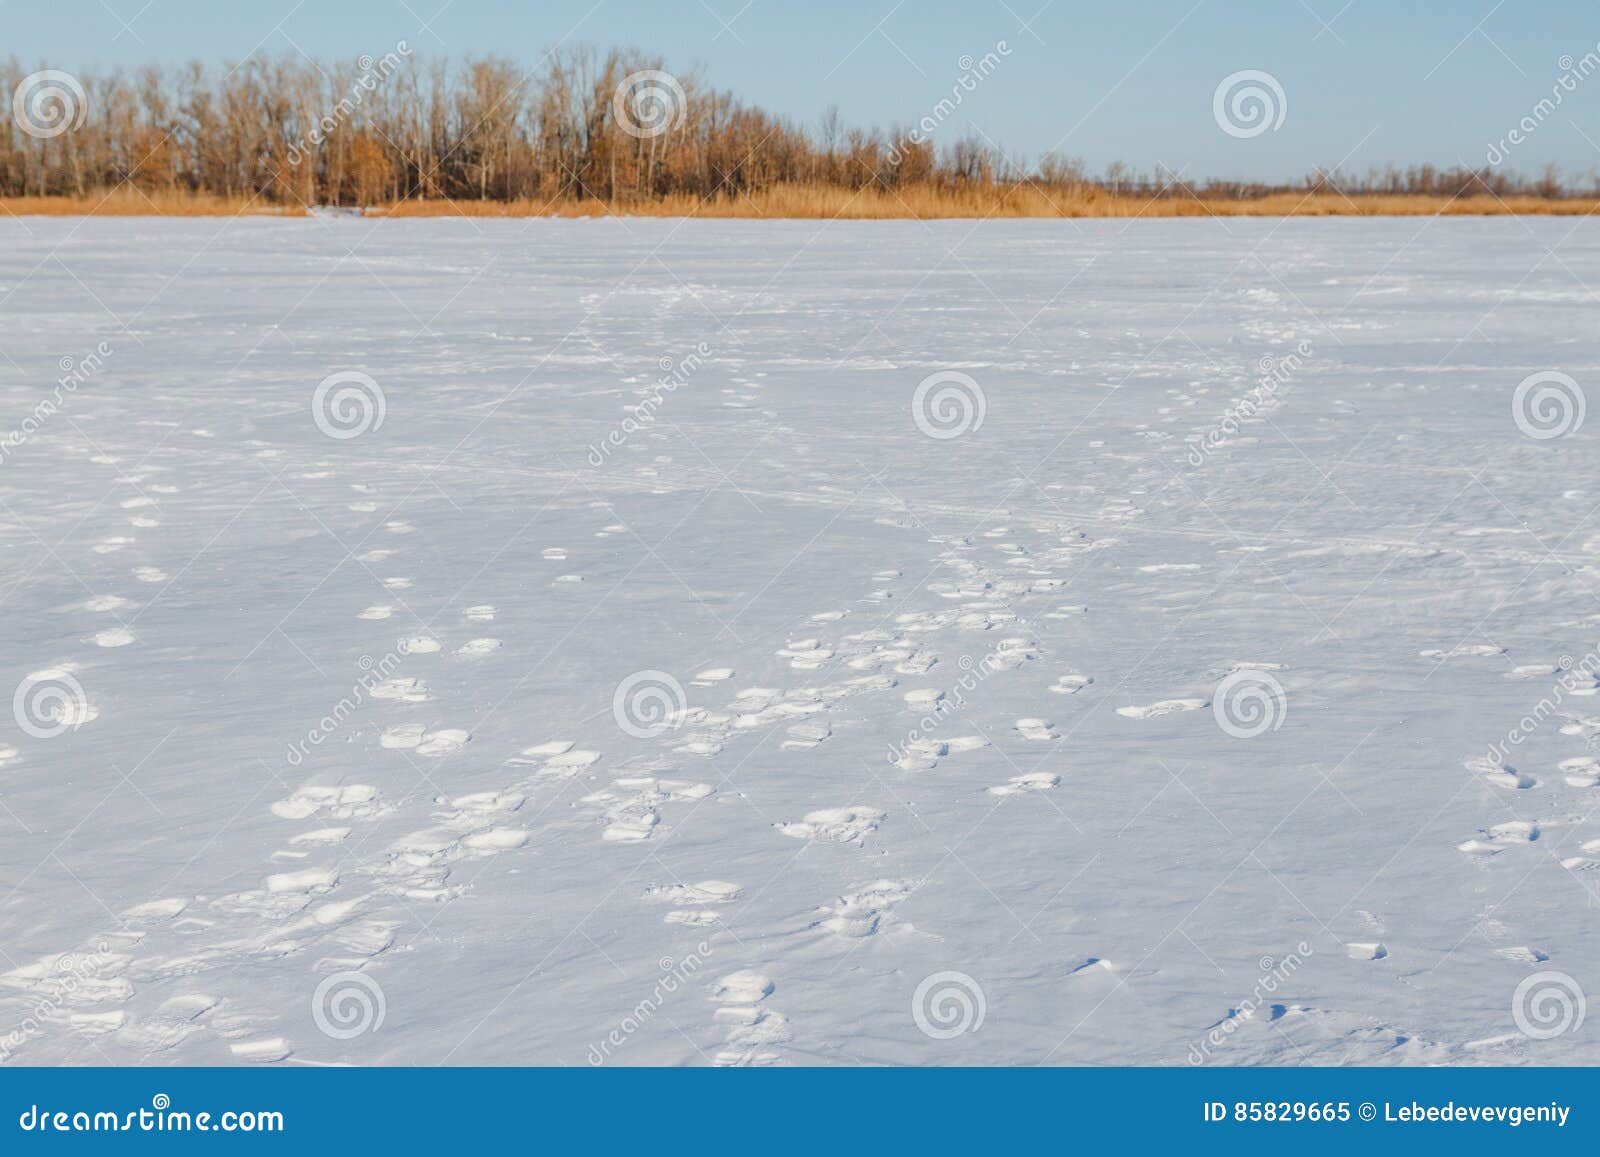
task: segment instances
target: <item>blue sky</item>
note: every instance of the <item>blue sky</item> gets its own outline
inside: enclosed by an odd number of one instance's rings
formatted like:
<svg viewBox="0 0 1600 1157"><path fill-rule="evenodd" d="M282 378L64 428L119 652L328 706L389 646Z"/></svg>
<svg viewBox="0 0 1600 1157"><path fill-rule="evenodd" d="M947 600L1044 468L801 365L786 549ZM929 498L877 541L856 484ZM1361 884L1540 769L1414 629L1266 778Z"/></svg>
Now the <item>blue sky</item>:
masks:
<svg viewBox="0 0 1600 1157"><path fill-rule="evenodd" d="M1566 58L1600 52L1600 6L1590 0L1149 0L1121 5L1050 0L676 0L648 3L637 0L304 0L210 0L0 0L3 49L31 65L65 68L193 59L233 62L250 53L304 53L330 58L382 53L404 38L419 55L497 53L533 66L551 45L635 46L661 54L673 72L694 70L754 103L813 125L830 103L852 124L910 124L925 115L958 82L962 57L980 58L1004 40L1010 53L933 135L940 142L974 130L1031 159L1053 148L1083 158L1097 171L1115 159L1145 170L1159 162L1192 177L1288 178L1322 164L1475 163L1553 91ZM1512 151L1508 163L1528 173L1552 161L1573 172L1600 167L1600 72L1565 93L1561 107ZM1213 95L1222 78L1246 68L1271 73L1285 92L1286 111L1280 128L1241 140L1222 131L1213 117Z"/></svg>

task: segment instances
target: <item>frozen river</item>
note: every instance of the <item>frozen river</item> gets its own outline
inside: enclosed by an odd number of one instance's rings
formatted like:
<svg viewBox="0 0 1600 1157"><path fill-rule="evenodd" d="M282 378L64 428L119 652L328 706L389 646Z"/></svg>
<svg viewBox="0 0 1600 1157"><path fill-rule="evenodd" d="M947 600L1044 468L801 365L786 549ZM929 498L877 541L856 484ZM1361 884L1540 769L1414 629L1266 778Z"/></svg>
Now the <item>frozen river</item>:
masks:
<svg viewBox="0 0 1600 1157"><path fill-rule="evenodd" d="M16 1063L1065 1064L1597 1063L1595 1027L1577 1024L1583 992L1599 989L1600 735L1600 416L1583 423L1582 388L1600 383L1600 223L1552 219L1261 219L1062 222L383 221L345 219L0 220L0 691L16 693L0 734L0 1058Z"/></svg>

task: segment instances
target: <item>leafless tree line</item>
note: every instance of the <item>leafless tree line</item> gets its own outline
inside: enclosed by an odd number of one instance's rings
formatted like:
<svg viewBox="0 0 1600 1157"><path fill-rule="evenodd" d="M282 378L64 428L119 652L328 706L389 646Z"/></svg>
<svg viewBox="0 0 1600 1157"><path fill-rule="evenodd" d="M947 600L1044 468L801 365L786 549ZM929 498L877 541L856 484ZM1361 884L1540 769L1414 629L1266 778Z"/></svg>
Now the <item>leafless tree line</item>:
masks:
<svg viewBox="0 0 1600 1157"><path fill-rule="evenodd" d="M1287 191L1406 195L1600 196L1594 175L1568 181L1552 168L1530 180L1501 169L1421 165L1352 175L1322 171L1288 185L1189 180L1165 169L1140 174L1117 162L1094 176L1077 160L1049 156L1031 166L1006 156L984 139L963 139L938 150L912 133L849 128L832 109L812 128L769 114L686 74L653 92L664 105L651 111L617 99L626 78L663 69L661 62L635 52L578 49L554 53L532 72L501 58L419 61L402 43L400 52L325 67L299 57L255 58L225 71L194 64L73 76L82 98L64 132L33 132L15 115L0 133L0 196L83 196L128 186L147 191L204 193L288 205L370 205L410 199L647 202L670 196L740 197L779 185L895 190L926 188L964 190L1026 185L1068 196L1120 195L1246 199ZM5 94L42 73L11 59L0 70ZM641 132L634 114L652 111L660 117Z"/></svg>

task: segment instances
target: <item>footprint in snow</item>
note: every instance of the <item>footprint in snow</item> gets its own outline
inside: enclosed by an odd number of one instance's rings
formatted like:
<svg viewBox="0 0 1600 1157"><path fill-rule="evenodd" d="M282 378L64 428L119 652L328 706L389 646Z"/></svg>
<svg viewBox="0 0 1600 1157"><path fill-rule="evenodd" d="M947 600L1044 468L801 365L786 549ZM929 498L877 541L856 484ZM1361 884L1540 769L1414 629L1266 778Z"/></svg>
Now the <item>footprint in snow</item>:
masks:
<svg viewBox="0 0 1600 1157"><path fill-rule="evenodd" d="M283 819L300 820L322 815L336 819L368 819L384 814L389 810L375 786L363 784L350 784L339 786L304 785L286 799L273 803L270 808L273 814Z"/></svg>
<svg viewBox="0 0 1600 1157"><path fill-rule="evenodd" d="M815 747L832 735L831 725L824 720L806 720L788 727L780 746L784 750L808 750Z"/></svg>
<svg viewBox="0 0 1600 1157"><path fill-rule="evenodd" d="M1557 768L1564 773L1566 785L1578 788L1591 788L1600 783L1600 761L1593 757L1581 756L1562 761Z"/></svg>
<svg viewBox="0 0 1600 1157"><path fill-rule="evenodd" d="M1059 775L1041 772L1031 772L1013 777L1005 784L987 788L989 794L1001 797L1009 797L1033 792L1053 789L1060 785Z"/></svg>
<svg viewBox="0 0 1600 1157"><path fill-rule="evenodd" d="M731 904L743 894L739 885L724 881L707 880L692 884L651 885L645 889L644 898L652 902L669 904L675 906L664 918L666 923L693 926L708 926L718 923L722 917L709 906Z"/></svg>
<svg viewBox="0 0 1600 1157"><path fill-rule="evenodd" d="M579 802L586 805L602 807L605 824L601 838L608 842L638 842L652 837L661 820L659 808L664 803L701 800L713 794L715 789L708 784L651 777L631 777L614 780L611 788L586 795Z"/></svg>
<svg viewBox="0 0 1600 1157"><path fill-rule="evenodd" d="M743 970L721 977L713 987L710 999L720 1005L715 1014L716 1023L730 1028L724 1045L713 1057L713 1065L728 1067L773 1064L782 1057L771 1047L788 1041L793 1037L783 1013L761 1007L775 989L774 983L763 974L750 970Z"/></svg>
<svg viewBox="0 0 1600 1157"><path fill-rule="evenodd" d="M867 835L875 831L887 815L876 809L861 807L844 807L818 810L806 814L802 821L780 823L773 825L780 834L793 838L807 840L824 840L861 845Z"/></svg>
<svg viewBox="0 0 1600 1157"><path fill-rule="evenodd" d="M1477 757L1464 761L1463 767L1482 775L1486 781L1495 786L1515 790L1526 790L1537 786L1537 780L1532 776L1522 772L1509 765L1498 763L1486 757Z"/></svg>
<svg viewBox="0 0 1600 1157"><path fill-rule="evenodd" d="M1491 827L1482 833L1487 839L1475 837L1457 845L1458 850L1469 855L1488 857L1495 855L1509 847L1535 842L1539 839L1540 830L1537 824L1529 821L1509 821Z"/></svg>
<svg viewBox="0 0 1600 1157"><path fill-rule="evenodd" d="M1054 730L1052 724L1046 719L1029 717L1018 719L1013 727L1020 735L1024 739L1032 741L1047 741L1059 738L1059 733Z"/></svg>
<svg viewBox="0 0 1600 1157"><path fill-rule="evenodd" d="M917 885L913 880L882 879L865 885L859 885L840 896L836 904L821 910L825 915L812 925L843 937L857 939L873 936L884 926L895 921L890 910L910 896Z"/></svg>
<svg viewBox="0 0 1600 1157"><path fill-rule="evenodd" d="M1145 706L1128 706L1116 708L1116 713L1127 718L1142 719L1154 718L1177 712L1197 710L1206 706L1207 701L1199 698L1183 698L1159 701Z"/></svg>
<svg viewBox="0 0 1600 1157"><path fill-rule="evenodd" d="M385 680L373 687L369 693L374 700L393 701L413 703L431 701L432 695L427 684L419 678L412 676L402 676Z"/></svg>
<svg viewBox="0 0 1600 1157"><path fill-rule="evenodd" d="M1506 648L1487 644L1463 644L1447 651L1435 649L1418 652L1420 657L1442 661L1448 659L1464 657L1488 657L1506 654Z"/></svg>
<svg viewBox="0 0 1600 1157"><path fill-rule="evenodd" d="M552 741L525 748L506 762L511 766L536 766L540 776L555 778L571 778L601 759L601 752L586 750L574 750L574 741Z"/></svg>

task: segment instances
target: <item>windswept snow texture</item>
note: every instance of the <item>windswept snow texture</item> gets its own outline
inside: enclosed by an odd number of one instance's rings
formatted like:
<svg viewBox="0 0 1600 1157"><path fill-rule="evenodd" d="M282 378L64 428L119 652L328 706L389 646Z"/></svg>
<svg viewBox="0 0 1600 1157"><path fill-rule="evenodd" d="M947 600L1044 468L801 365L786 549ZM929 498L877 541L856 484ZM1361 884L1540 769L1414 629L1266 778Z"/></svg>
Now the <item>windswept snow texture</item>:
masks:
<svg viewBox="0 0 1600 1157"><path fill-rule="evenodd" d="M3 629L0 690L14 700L0 739L0 1055L11 1064L1060 1064L1597 1063L1600 1022L1580 1023L1580 995L1600 990L1599 698L1600 418L1516 412L1518 383L1541 370L1600 385L1600 224L1520 219L1054 222L372 221L12 220L0 222Z"/></svg>

